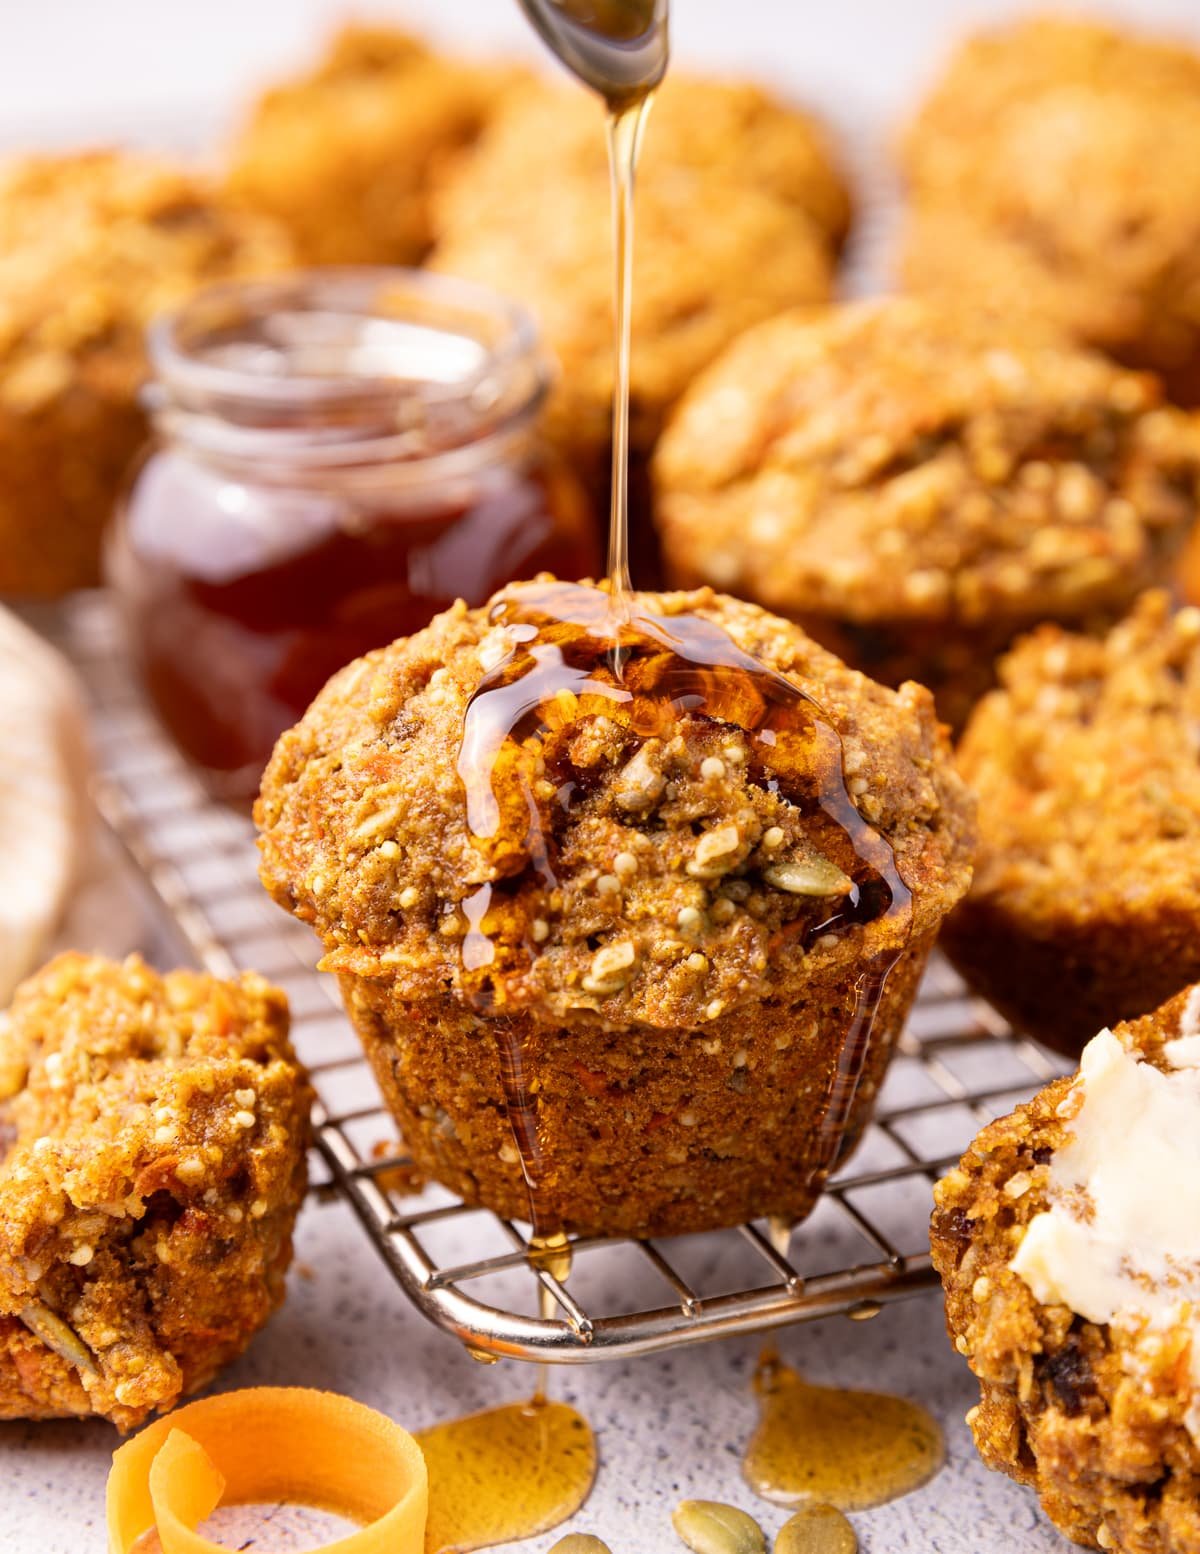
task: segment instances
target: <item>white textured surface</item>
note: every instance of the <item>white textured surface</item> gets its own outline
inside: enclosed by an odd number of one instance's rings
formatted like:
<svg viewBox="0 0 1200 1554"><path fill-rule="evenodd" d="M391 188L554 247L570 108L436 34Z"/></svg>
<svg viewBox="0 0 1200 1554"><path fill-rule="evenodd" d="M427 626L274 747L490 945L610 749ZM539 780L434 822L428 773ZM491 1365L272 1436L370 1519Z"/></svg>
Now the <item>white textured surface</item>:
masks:
<svg viewBox="0 0 1200 1554"><path fill-rule="evenodd" d="M570 1526L603 1535L616 1554L682 1554L669 1522L671 1508L682 1497L726 1498L759 1515L769 1533L781 1526L784 1514L754 1498L740 1481L740 1454L757 1417L749 1388L758 1343L739 1340L624 1365L555 1372L553 1389L587 1414L597 1433L602 1464L590 1502ZM245 1358L225 1378L227 1385L304 1384L343 1390L414 1427L521 1395L529 1386L529 1370L512 1362L482 1367L403 1305L345 1207L310 1205L302 1223L298 1255L313 1277L292 1274L289 1302ZM1049 1554L1069 1548L1037 1515L1032 1495L981 1468L961 1417L974 1399L974 1383L946 1344L939 1302L927 1297L889 1308L866 1324L837 1319L782 1334L783 1355L817 1381L904 1391L929 1405L947 1431L948 1465L930 1485L902 1501L853 1517L865 1554ZM108 1456L117 1439L107 1425L0 1425L0 1517L6 1554L79 1554L103 1548L103 1488ZM540 1554L555 1540L549 1535L519 1547Z"/></svg>

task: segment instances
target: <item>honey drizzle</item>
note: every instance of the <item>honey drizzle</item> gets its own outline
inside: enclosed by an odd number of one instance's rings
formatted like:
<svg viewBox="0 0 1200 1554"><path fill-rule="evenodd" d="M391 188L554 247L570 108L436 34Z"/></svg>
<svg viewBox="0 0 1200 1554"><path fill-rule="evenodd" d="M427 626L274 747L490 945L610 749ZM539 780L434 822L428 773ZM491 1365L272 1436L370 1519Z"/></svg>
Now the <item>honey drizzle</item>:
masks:
<svg viewBox="0 0 1200 1554"><path fill-rule="evenodd" d="M743 1475L756 1494L774 1503L791 1507L823 1503L844 1511L870 1508L912 1492L933 1477L944 1463L944 1441L938 1424L921 1405L889 1394L816 1386L782 1363L773 1345L765 1348L753 1381L762 1416L743 1458Z"/></svg>
<svg viewBox="0 0 1200 1554"><path fill-rule="evenodd" d="M614 238L614 376L610 523L608 557L608 575L614 608L623 613L632 590L629 566L628 509L629 433L634 235L634 191L637 161L653 93L649 93L627 106L610 106L606 126L611 188Z"/></svg>
<svg viewBox="0 0 1200 1554"><path fill-rule="evenodd" d="M541 752L548 774L558 756L557 805L568 813L580 784L557 749L562 731L594 713L611 717L645 740L689 714L732 725L753 737L757 781L803 805L818 828L835 833L853 855L852 890L822 923L795 920L806 946L822 935L885 915L896 924L887 946L859 977L851 1019L825 1099L814 1167L814 1182L832 1169L870 1048L872 1027L888 974L907 943L912 903L888 843L861 818L845 786L840 735L808 694L737 647L720 627L698 616L661 618L641 607L629 576L628 461L635 174L649 106L668 63L667 0L520 0L535 26L559 58L606 101L614 245L613 455L608 577L605 589L566 584L513 586L493 606L492 622L506 625L512 647L506 659L482 679L467 708L457 769L466 791L468 827L493 876L466 900L462 962L469 994L480 1012L492 1018L508 1117L529 1195L533 1243L550 1241L563 1230L548 1199L546 1163L538 1136L536 1098L525 1081L520 1026L497 1001L507 996L496 974L497 927L507 958L528 964L539 952L530 927L504 912L501 883L532 868L541 883L542 911L553 916L556 889L552 826L539 807L530 766ZM814 766L826 776L806 795Z"/></svg>

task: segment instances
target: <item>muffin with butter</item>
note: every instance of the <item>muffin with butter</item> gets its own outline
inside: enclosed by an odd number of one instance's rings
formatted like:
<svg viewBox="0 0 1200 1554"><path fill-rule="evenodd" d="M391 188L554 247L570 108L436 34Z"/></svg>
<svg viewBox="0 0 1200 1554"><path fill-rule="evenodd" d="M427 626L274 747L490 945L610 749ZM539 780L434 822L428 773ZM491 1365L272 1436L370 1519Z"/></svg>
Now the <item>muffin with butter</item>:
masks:
<svg viewBox="0 0 1200 1554"><path fill-rule="evenodd" d="M634 1236L704 1230L765 1213L799 1220L860 1135L942 918L967 887L973 838L972 805L951 764L926 691L911 684L894 693L849 670L792 624L714 592L635 596L623 628L620 675L607 657L605 592L544 580L506 590L485 611L456 606L421 632L347 666L277 746L257 808L264 884L282 906L315 927L383 1091L420 1169L471 1202L545 1226Z"/></svg>
<svg viewBox="0 0 1200 1554"><path fill-rule="evenodd" d="M812 119L749 83L669 78L655 98L653 123L638 170L631 399L631 442L636 461L647 456L667 410L695 375L740 330L790 304L825 300L830 294L835 257L850 222L847 190L823 131ZM612 248L609 182L599 104L585 94L546 87L512 99L437 199L435 266L491 285L531 306L562 370L550 407L550 427L599 494L606 484L612 396Z"/></svg>
<svg viewBox="0 0 1200 1554"><path fill-rule="evenodd" d="M993 683L995 660L1017 634L1044 619L1090 630L1113 623L1146 585L1164 580L1193 523L1200 480L1200 423L1163 403L1157 382L1065 344L1033 324L1017 328L997 314L905 298L886 298L823 310L791 310L745 333L695 382L672 416L654 459L655 510L670 578L681 587L710 582L791 617L849 662L891 686L912 678L933 689L941 717L960 728L972 704Z"/></svg>
<svg viewBox="0 0 1200 1554"><path fill-rule="evenodd" d="M292 260L291 243L274 221L231 206L201 179L172 165L131 152L20 156L0 165L0 594L52 595L98 582L101 535L128 467L148 434L137 396L147 372L142 337L147 322L206 283L287 269Z"/></svg>
<svg viewBox="0 0 1200 1554"><path fill-rule="evenodd" d="M978 705L958 747L959 768L979 799L980 841L972 892L947 924L943 945L964 977L1022 1030L1073 1053L1107 1020L1142 1015L1200 975L1200 781L1195 732L1200 719L1200 611L1190 607L1173 615L1166 594L1150 593L1102 640L1046 626L1020 642L1000 666L1001 686Z"/></svg>
<svg viewBox="0 0 1200 1554"><path fill-rule="evenodd" d="M1153 1554L1189 1554L1200 1545L1200 988L1191 986L1149 1015L1102 1031L1086 1044L1078 1074L1053 1082L1029 1103L984 1129L958 1165L937 1185L931 1233L932 1258L945 1287L948 1332L980 1382L980 1401L966 1416L985 1464L1035 1488L1045 1512L1066 1537L1085 1547Z"/></svg>

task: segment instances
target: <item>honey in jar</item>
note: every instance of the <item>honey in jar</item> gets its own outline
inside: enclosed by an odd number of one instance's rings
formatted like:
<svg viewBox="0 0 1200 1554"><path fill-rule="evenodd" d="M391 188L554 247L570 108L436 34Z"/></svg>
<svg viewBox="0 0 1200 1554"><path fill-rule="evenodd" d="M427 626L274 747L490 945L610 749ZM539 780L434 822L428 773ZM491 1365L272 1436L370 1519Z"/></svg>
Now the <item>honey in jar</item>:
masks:
<svg viewBox="0 0 1200 1554"><path fill-rule="evenodd" d="M448 278L407 271L327 270L272 281L215 288L153 326L148 343L154 377L146 393L156 440L135 474L109 542L108 569L147 691L170 732L220 794L251 797L276 737L297 719L332 672L371 648L416 631L459 596L476 606L509 581L549 570L564 578L594 574L600 558L587 504L573 477L540 439L538 416L548 377L532 321L524 311L486 291Z"/></svg>

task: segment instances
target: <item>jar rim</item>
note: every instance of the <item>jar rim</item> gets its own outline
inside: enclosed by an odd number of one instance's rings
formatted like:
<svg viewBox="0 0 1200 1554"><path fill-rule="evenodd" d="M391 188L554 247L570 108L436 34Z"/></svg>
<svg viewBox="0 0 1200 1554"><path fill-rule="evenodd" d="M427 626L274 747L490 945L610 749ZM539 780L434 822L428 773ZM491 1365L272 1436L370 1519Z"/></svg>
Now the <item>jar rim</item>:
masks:
<svg viewBox="0 0 1200 1554"><path fill-rule="evenodd" d="M145 391L146 407L165 431L215 458L277 457L290 463L357 463L371 459L422 461L484 441L525 422L541 407L551 376L534 317L526 307L481 285L440 273L395 267L328 267L209 286L151 323L146 335L152 378Z"/></svg>

